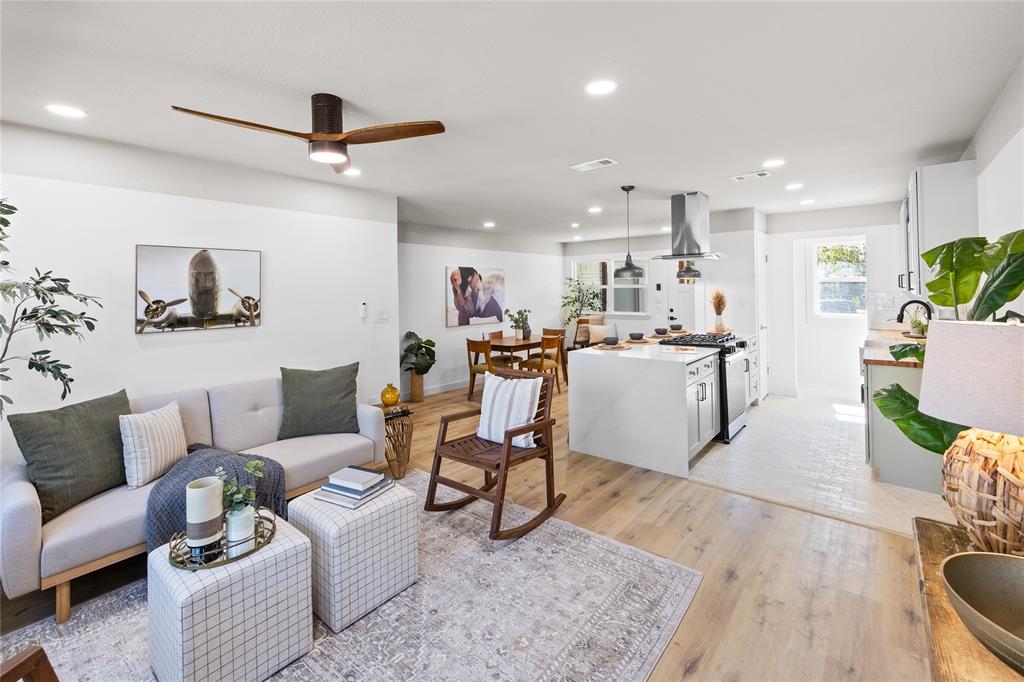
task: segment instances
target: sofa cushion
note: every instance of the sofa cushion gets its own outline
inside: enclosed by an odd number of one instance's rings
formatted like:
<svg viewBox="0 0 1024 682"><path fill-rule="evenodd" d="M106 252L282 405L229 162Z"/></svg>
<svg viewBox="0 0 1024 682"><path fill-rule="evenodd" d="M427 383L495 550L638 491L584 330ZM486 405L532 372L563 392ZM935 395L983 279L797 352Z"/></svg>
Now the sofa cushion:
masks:
<svg viewBox="0 0 1024 682"><path fill-rule="evenodd" d="M201 388L188 390L156 396L130 399L132 413L141 413L165 406L173 401L177 401L187 443L213 444L210 420L210 406L207 390Z"/></svg>
<svg viewBox="0 0 1024 682"><path fill-rule="evenodd" d="M262 380L225 385L209 389L209 397L212 433L212 445L226 450L238 452L257 445L277 440L282 416L282 393L280 377Z"/></svg>
<svg viewBox="0 0 1024 682"><path fill-rule="evenodd" d="M244 450L242 454L264 456L280 463L285 472L285 486L288 491L316 482L347 466L362 464L372 461L374 457L374 442L368 438L359 434L346 433L342 434L321 434L271 442Z"/></svg>
<svg viewBox="0 0 1024 682"><path fill-rule="evenodd" d="M356 397L357 377L359 364L357 363L321 370L309 370L281 368L282 384L283 414L278 440L321 434L344 433L356 433L359 429L356 414Z"/></svg>
<svg viewBox="0 0 1024 682"><path fill-rule="evenodd" d="M131 412L127 394L123 390L111 395L47 411L9 415L8 421L27 465L29 478L38 491L44 523L97 494L126 483L119 420L119 416Z"/></svg>
<svg viewBox="0 0 1024 682"><path fill-rule="evenodd" d="M155 482L132 490L124 485L103 492L77 505L42 526L42 551L40 559L41 576L45 578L122 550L145 543L145 520L148 496Z"/></svg>
<svg viewBox="0 0 1024 682"><path fill-rule="evenodd" d="M129 488L138 488L163 475L178 461L187 455L187 443L177 402L173 401L163 407L137 414L119 416L123 447L126 481Z"/></svg>

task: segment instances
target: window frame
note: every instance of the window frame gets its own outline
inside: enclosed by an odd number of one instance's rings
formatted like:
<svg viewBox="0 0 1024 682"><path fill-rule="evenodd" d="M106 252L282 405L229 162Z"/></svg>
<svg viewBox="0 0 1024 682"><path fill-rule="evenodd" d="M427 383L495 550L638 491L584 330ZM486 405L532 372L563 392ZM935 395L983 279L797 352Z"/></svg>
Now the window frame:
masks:
<svg viewBox="0 0 1024 682"><path fill-rule="evenodd" d="M602 276L607 278L608 284L598 284L594 285L600 293L604 306L604 310L585 311L615 317L621 316L628 317L650 317L650 257L641 256L634 259L644 270L645 274L640 284L616 284L614 276L615 264L617 260L624 260L621 256L611 255L606 256L596 255L589 257L572 258L570 262L570 272L572 277L578 277L577 267L579 263L598 263L602 265L601 272ZM643 311L624 311L610 310L609 306L614 307L616 290L638 290L642 292L641 297Z"/></svg>
<svg viewBox="0 0 1024 682"><path fill-rule="evenodd" d="M865 299L867 294L867 242L866 235L846 235L808 240L806 252L806 261L805 265L807 288L807 311L809 319L828 320L862 320L867 318L867 308L866 299L864 310L850 313L822 312L820 306L820 287L821 283L839 282L863 282L865 286ZM839 246L842 245L863 245L865 250L865 274L861 276L839 277L820 277L817 258L818 249L823 246Z"/></svg>

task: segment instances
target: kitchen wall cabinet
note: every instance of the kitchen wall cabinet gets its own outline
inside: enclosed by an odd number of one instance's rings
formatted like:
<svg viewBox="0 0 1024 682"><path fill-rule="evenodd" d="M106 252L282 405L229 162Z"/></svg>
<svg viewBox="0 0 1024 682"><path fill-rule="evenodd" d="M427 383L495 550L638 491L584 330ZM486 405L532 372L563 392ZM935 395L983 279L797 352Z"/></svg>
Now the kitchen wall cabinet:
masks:
<svg viewBox="0 0 1024 682"><path fill-rule="evenodd" d="M919 295L925 294L924 283L927 279L928 267L919 255L941 244L960 238L978 234L978 202L976 168L973 160L919 167L913 170L909 179L907 193L901 206L899 240L900 264L896 285L910 294Z"/></svg>

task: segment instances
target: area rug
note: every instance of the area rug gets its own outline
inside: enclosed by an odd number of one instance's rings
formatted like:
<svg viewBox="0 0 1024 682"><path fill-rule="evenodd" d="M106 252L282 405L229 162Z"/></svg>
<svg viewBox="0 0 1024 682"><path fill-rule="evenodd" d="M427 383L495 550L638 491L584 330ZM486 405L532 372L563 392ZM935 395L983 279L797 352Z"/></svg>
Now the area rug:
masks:
<svg viewBox="0 0 1024 682"><path fill-rule="evenodd" d="M520 540L496 542L487 539L491 505L478 501L454 512L419 514L419 582L339 634L332 634L315 617L313 651L277 674L276 680L643 680L650 674L689 606L701 580L701 573L553 518ZM146 585L142 579L75 608L71 620L58 627L51 617L0 638L4 659L28 644L43 645L61 680L152 680L148 663ZM428 476L414 469L400 483L424 498ZM535 513L519 505L505 504L505 525L517 525ZM452 499L460 495L442 487L440 499Z"/></svg>

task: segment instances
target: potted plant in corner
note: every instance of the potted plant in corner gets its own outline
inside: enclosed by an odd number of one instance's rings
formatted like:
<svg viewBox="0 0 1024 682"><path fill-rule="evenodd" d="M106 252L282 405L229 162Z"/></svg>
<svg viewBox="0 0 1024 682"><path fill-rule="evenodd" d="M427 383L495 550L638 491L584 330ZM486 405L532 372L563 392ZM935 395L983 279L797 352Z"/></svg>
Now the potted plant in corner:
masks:
<svg viewBox="0 0 1024 682"><path fill-rule="evenodd" d="M528 315L531 311L528 309L519 309L513 313L508 308L504 312L506 316L510 321L511 325L514 330L517 339L528 339L532 334L529 325Z"/></svg>
<svg viewBox="0 0 1024 682"><path fill-rule="evenodd" d="M565 313L564 324L578 326L578 320L587 312L601 310L603 306L600 292L595 288L585 283L581 279L574 277L565 277L566 286L561 301L561 306ZM577 339L577 330L573 328L568 338Z"/></svg>
<svg viewBox="0 0 1024 682"><path fill-rule="evenodd" d="M251 459L246 462L245 471L253 478L253 484L239 485L237 478L228 480L224 467L216 467L215 474L223 483L223 507L226 511L225 520L228 558L233 558L252 550L255 546L256 487L254 479L263 477L262 469L264 465L263 460Z"/></svg>
<svg viewBox="0 0 1024 682"><path fill-rule="evenodd" d="M428 339L421 339L413 330L405 333L401 361L401 370L410 372L410 402L422 402L424 398L423 391L423 377L436 362L435 341Z"/></svg>

